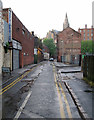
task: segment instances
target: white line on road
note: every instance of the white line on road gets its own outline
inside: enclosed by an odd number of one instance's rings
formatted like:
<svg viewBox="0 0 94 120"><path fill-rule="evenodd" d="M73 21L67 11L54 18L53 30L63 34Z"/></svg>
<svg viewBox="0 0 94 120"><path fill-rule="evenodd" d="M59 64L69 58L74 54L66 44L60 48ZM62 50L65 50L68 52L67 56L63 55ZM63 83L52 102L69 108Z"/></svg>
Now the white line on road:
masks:
<svg viewBox="0 0 94 120"><path fill-rule="evenodd" d="M19 109L15 117L14 116L14 120L17 120L22 112L22 111L26 104L32 92L33 91L29 91L29 92L22 105Z"/></svg>

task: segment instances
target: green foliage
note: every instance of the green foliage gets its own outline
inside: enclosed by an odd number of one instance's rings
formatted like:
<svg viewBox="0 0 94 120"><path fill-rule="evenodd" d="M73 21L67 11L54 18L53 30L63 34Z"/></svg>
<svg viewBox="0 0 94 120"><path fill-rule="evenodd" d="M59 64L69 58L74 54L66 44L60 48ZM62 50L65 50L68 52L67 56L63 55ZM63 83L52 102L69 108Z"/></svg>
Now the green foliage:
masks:
<svg viewBox="0 0 94 120"><path fill-rule="evenodd" d="M9 48L9 42L6 42L6 47Z"/></svg>
<svg viewBox="0 0 94 120"><path fill-rule="evenodd" d="M84 77L83 76L83 80L92 87L94 87L94 82L89 80L88 78Z"/></svg>
<svg viewBox="0 0 94 120"><path fill-rule="evenodd" d="M44 39L43 44L47 46L48 47L50 52L50 56L54 56L56 53L56 48L52 38L50 39Z"/></svg>
<svg viewBox="0 0 94 120"><path fill-rule="evenodd" d="M6 45L4 48L5 48L5 53L7 53L9 48L9 42L6 42L5 46Z"/></svg>
<svg viewBox="0 0 94 120"><path fill-rule="evenodd" d="M87 40L85 41L81 41L81 53L83 54L87 53L92 54L93 50L93 45L94 47L92 40Z"/></svg>

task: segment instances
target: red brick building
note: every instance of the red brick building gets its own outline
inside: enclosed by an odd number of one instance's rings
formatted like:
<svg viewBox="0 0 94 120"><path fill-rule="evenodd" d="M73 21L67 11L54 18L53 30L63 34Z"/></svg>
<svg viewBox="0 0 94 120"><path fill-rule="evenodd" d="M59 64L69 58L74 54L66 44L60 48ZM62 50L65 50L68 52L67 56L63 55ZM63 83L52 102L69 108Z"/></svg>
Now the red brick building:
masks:
<svg viewBox="0 0 94 120"><path fill-rule="evenodd" d="M22 23L10 8L6 9L3 9L3 19L7 21L9 25L9 42L12 46L11 53L12 60L11 58L11 69L13 70L17 68L22 67L25 65L26 65L30 64L34 62L34 38L28 30Z"/></svg>
<svg viewBox="0 0 94 120"><path fill-rule="evenodd" d="M57 52L57 60L60 62L71 63L76 64L80 64L79 61L81 53L81 34L73 29L69 27L69 25L67 15L66 16L65 21L63 25L63 31L59 32L57 35L57 49L58 47Z"/></svg>
<svg viewBox="0 0 94 120"><path fill-rule="evenodd" d="M81 30L79 27L78 32L81 33L81 40L94 40L94 29L92 25L91 28L87 28L87 25L85 25L85 28L81 28Z"/></svg>
<svg viewBox="0 0 94 120"><path fill-rule="evenodd" d="M43 44L43 52L49 53L49 50L47 46Z"/></svg>

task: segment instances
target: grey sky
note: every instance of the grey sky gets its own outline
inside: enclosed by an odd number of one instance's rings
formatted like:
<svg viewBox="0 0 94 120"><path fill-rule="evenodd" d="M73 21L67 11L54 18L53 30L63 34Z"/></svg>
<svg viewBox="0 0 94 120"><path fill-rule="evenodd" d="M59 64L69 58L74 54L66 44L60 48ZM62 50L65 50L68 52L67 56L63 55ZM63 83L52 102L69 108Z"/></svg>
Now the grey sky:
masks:
<svg viewBox="0 0 94 120"><path fill-rule="evenodd" d="M61 31L63 28L63 24L65 17L66 12L67 12L68 18L70 25L73 29L78 30L79 26L80 28L84 28L86 23L87 25L87 27L91 27L92 23L92 4L93 0L2 0L3 4L3 7L6 8L11 7L14 12L18 18L19 18L29 31L34 31L36 35L37 35L41 38L46 36L46 33L50 30L55 29Z"/></svg>

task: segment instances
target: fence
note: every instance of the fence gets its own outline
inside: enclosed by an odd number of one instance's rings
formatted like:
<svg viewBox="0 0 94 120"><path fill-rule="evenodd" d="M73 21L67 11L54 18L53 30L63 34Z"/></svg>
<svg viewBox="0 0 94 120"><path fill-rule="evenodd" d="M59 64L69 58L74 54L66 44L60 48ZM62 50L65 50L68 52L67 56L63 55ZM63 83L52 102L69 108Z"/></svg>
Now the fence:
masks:
<svg viewBox="0 0 94 120"><path fill-rule="evenodd" d="M84 56L83 63L83 76L87 78L89 80L94 82L94 56L92 56L86 55L88 56Z"/></svg>

